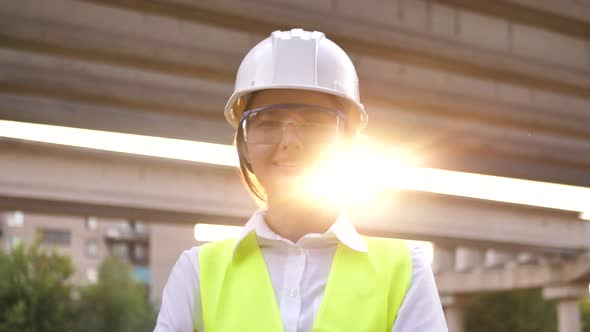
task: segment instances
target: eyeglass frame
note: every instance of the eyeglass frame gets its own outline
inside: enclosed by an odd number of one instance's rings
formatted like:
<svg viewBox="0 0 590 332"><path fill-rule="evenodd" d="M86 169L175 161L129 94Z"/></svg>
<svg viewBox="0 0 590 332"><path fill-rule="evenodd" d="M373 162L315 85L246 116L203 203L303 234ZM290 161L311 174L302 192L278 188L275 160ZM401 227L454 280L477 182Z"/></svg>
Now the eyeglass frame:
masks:
<svg viewBox="0 0 590 332"><path fill-rule="evenodd" d="M336 125L337 133L340 134L341 126L341 122L346 124L347 116L345 111L328 107L310 104L288 103L281 104L274 104L248 110L245 110L242 114L240 122L243 132L244 141L247 141L247 133L246 120L250 115L265 111L271 110L282 107L287 109L292 108L299 108L306 107L319 109L330 112L335 113L336 117ZM282 138L286 129L289 124L293 124L296 129L298 129L298 124L292 121L287 121L283 126L281 130L281 138Z"/></svg>

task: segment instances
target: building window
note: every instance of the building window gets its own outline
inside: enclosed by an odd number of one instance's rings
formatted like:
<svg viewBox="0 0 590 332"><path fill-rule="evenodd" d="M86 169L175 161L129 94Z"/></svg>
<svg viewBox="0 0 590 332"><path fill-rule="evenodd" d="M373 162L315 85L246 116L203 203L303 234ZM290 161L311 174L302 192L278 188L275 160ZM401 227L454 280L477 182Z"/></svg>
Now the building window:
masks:
<svg viewBox="0 0 590 332"><path fill-rule="evenodd" d="M140 222L133 222L133 228L137 234L145 234L146 232L146 228L144 223Z"/></svg>
<svg viewBox="0 0 590 332"><path fill-rule="evenodd" d="M137 261L144 261L146 257L146 251L144 246L137 244L135 244L134 247L134 259Z"/></svg>
<svg viewBox="0 0 590 332"><path fill-rule="evenodd" d="M19 227L19 228L24 226L24 213L20 211L15 211L13 212L8 214L6 221L7 226L12 227Z"/></svg>
<svg viewBox="0 0 590 332"><path fill-rule="evenodd" d="M98 257L98 247L99 245L97 240L95 239L87 239L85 243L85 252L86 256L90 258L94 258Z"/></svg>
<svg viewBox="0 0 590 332"><path fill-rule="evenodd" d="M96 218L94 217L86 217L85 222L86 229L91 230L96 230L98 226L98 222Z"/></svg>
<svg viewBox="0 0 590 332"><path fill-rule="evenodd" d="M4 246L5 251L10 251L13 247L17 245L22 241L20 237L19 236L8 234L5 239Z"/></svg>
<svg viewBox="0 0 590 332"><path fill-rule="evenodd" d="M96 267L90 267L86 269L86 274L87 280L91 283L96 283L98 280L98 272Z"/></svg>
<svg viewBox="0 0 590 332"><path fill-rule="evenodd" d="M112 248L113 250L114 255L115 255L120 258L128 261L129 259L129 249L127 243L115 243Z"/></svg>
<svg viewBox="0 0 590 332"><path fill-rule="evenodd" d="M58 229L51 229L43 228L39 230L40 239L42 244L51 244L56 245L69 246L71 241L71 235L70 231L66 230Z"/></svg>
<svg viewBox="0 0 590 332"><path fill-rule="evenodd" d="M121 220L117 221L114 221L113 224L114 226L124 232L129 232L131 229L131 225L129 221L125 220Z"/></svg>

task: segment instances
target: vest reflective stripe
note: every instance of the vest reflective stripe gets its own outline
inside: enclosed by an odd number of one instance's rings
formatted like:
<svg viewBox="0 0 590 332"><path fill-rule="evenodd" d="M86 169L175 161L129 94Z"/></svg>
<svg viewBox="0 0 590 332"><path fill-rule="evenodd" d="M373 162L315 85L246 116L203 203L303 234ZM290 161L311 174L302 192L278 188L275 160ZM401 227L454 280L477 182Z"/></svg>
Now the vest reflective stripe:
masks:
<svg viewBox="0 0 590 332"><path fill-rule="evenodd" d="M366 237L365 242L369 249L368 253L359 252L339 243L337 247L322 302L313 324L313 332L345 331L349 332L362 331L390 331L396 318L398 310L410 285L412 272L411 256L407 244L402 240ZM236 239L228 240L203 245L199 251L201 307L205 332L220 332L247 331L276 332L283 331L283 324L267 267L256 239L254 231L241 241L232 260Z"/></svg>

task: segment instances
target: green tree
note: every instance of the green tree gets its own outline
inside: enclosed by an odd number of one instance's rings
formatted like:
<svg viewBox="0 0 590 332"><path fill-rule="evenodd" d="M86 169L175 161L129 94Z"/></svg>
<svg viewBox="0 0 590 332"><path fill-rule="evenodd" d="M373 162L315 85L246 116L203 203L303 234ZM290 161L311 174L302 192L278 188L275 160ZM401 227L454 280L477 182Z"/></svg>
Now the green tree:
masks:
<svg viewBox="0 0 590 332"><path fill-rule="evenodd" d="M583 329L581 329L585 332L590 332L590 298L584 298L586 299L582 299L580 303L582 319L582 325Z"/></svg>
<svg viewBox="0 0 590 332"><path fill-rule="evenodd" d="M466 314L465 327L467 332L503 332L507 331L516 332L555 332L557 329L557 321L556 306L555 302L543 299L541 290L535 289L533 290L522 290L478 295L467 309Z"/></svg>
<svg viewBox="0 0 590 332"><path fill-rule="evenodd" d="M40 248L40 244L37 242L30 246L19 244L7 253L0 251L0 332L18 331L26 332L63 331L73 331L73 325L74 305L70 295L73 287L68 281L74 272L73 266L69 257L60 256L55 250L44 250Z"/></svg>
<svg viewBox="0 0 590 332"><path fill-rule="evenodd" d="M133 332L152 331L155 325L155 311L148 299L145 285L138 283L133 279L131 266L113 255L105 259L99 270L99 281L95 284L82 288L80 294L81 305L80 309L79 330L89 332Z"/></svg>

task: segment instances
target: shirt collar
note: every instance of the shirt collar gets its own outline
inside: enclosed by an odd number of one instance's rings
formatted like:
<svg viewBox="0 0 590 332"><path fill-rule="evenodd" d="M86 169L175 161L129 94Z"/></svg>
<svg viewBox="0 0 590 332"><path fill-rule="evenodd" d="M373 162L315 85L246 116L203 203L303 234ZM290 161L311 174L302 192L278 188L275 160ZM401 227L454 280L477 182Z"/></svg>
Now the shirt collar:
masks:
<svg viewBox="0 0 590 332"><path fill-rule="evenodd" d="M336 237L338 241L352 249L361 252L368 252L368 249L362 237L349 219L346 212L342 211L338 218L324 234L317 234L321 237L328 237L332 235ZM279 241L285 239L271 230L265 220L266 210L258 210L253 214L244 227L237 240L234 250L234 255L242 240L252 232L254 231L258 237L266 239Z"/></svg>

